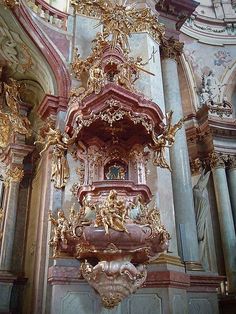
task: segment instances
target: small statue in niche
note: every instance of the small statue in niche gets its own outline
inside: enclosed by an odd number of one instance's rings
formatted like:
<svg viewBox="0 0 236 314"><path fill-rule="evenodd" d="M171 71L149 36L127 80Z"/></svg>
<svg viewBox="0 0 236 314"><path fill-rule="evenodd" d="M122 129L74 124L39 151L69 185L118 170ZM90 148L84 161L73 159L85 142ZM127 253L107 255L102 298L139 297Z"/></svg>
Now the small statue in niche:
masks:
<svg viewBox="0 0 236 314"><path fill-rule="evenodd" d="M213 104L218 102L220 91L221 86L218 80L213 71L210 71L208 75L204 74L202 76L202 85L200 95L200 104L201 106L208 103L209 102L210 102L212 106Z"/></svg>
<svg viewBox="0 0 236 314"><path fill-rule="evenodd" d="M196 217L197 231L198 241L199 245L200 257L201 262L205 270L209 270L208 250L207 227L207 218L210 208L209 202L208 199L205 194L206 194L206 188L209 178L210 174L210 170L205 174L204 175L205 169L201 174L201 175L197 183L193 188L193 192L195 212Z"/></svg>
<svg viewBox="0 0 236 314"><path fill-rule="evenodd" d="M126 170L124 166L117 163L115 163L110 166L105 174L106 179L109 180L125 180L126 178Z"/></svg>

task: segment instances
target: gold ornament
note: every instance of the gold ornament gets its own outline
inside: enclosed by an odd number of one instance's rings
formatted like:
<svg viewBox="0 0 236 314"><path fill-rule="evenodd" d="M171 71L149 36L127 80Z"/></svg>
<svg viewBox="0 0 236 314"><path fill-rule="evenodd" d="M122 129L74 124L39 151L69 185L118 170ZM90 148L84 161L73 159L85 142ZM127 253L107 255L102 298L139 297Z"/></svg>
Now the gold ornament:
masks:
<svg viewBox="0 0 236 314"><path fill-rule="evenodd" d="M31 136L30 122L27 117L20 114L19 104L20 102L20 94L19 89L20 91L21 85L17 81L11 78L8 84L3 82L3 89L5 94L6 104L8 107L4 113L3 108L0 108L0 144L0 148L4 148L7 146L11 134L18 133L28 136Z"/></svg>
<svg viewBox="0 0 236 314"><path fill-rule="evenodd" d="M21 181L23 178L24 174L24 170L15 166L15 167L12 168L10 167L9 166L6 172L6 177L4 182L6 186L10 186L8 185L12 182L21 182Z"/></svg>
<svg viewBox="0 0 236 314"><path fill-rule="evenodd" d="M49 215L49 220L54 226L54 232L53 236L50 240L49 243L53 248L53 257L58 257L59 247L60 242L67 244L66 234L69 229L69 223L66 217L65 216L64 211L60 209L58 209L58 216L59 217L55 218L50 210Z"/></svg>
<svg viewBox="0 0 236 314"><path fill-rule="evenodd" d="M102 203L99 207L98 214L97 214L94 226L96 227L103 226L105 230L105 233L108 234L109 232L109 228L110 228L117 231L124 231L128 233L128 232L124 224L127 213L127 209L123 200L118 200L117 197L117 193L115 190L111 190L108 196L106 201Z"/></svg>
<svg viewBox="0 0 236 314"><path fill-rule="evenodd" d="M43 144L44 146L40 153L40 157L52 144L53 146L52 161L52 166L51 179L54 183L55 188L61 189L66 186L67 181L70 176L70 172L68 162L66 158L66 154L69 146L73 145L77 136L76 131L74 135L71 139L67 133L63 133L58 129L54 129L52 121L48 120L42 128L41 128L39 137L33 144Z"/></svg>
<svg viewBox="0 0 236 314"><path fill-rule="evenodd" d="M178 130L181 129L182 125L183 125L184 119L180 119L176 124L172 125L172 121L173 111L171 111L166 114L166 125L164 131L161 135L157 137L153 128L152 133L152 137L154 144L155 145L151 145L152 150L153 148L154 154L153 161L154 165L158 166L162 168L166 168L170 170L171 172L171 169L165 158L165 149L166 147L170 147L174 144L175 140L175 135Z"/></svg>
<svg viewBox="0 0 236 314"><path fill-rule="evenodd" d="M1 0L1 3L5 6L10 9L12 9L17 5L19 5L19 1L15 0Z"/></svg>
<svg viewBox="0 0 236 314"><path fill-rule="evenodd" d="M73 0L71 3L75 8L76 12L82 14L89 16L98 17L100 18L100 22L103 26L103 32L107 37L111 34L111 46L113 49L118 45L122 48L124 52L129 51L130 49L128 41L128 37L134 32L138 32L147 31L153 36L155 40L160 41L164 34L164 26L157 21L157 16L152 15L151 10L147 8L143 9L136 9L135 4L126 6L119 1L102 0L96 0L92 1L88 0L78 1Z"/></svg>

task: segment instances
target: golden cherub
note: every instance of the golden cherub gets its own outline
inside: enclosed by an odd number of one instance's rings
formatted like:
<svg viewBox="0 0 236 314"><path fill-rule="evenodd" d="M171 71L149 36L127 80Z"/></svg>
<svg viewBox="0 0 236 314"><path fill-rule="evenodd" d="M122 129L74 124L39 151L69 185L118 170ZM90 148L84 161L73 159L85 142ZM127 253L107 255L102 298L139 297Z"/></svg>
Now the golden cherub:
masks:
<svg viewBox="0 0 236 314"><path fill-rule="evenodd" d="M56 257L58 253L59 249L59 244L61 240L63 244L67 244L67 232L70 231L70 227L69 222L65 216L64 211L60 209L58 209L57 216L57 218L54 217L51 211L49 211L49 220L54 226L53 233L54 233L52 238L50 239L49 243L52 247L53 245L53 257Z"/></svg>

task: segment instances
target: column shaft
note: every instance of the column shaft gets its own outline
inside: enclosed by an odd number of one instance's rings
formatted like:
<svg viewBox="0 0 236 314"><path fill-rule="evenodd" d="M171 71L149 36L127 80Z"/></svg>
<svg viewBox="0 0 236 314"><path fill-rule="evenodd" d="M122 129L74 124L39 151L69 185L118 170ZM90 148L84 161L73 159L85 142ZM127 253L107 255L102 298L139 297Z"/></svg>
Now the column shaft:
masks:
<svg viewBox="0 0 236 314"><path fill-rule="evenodd" d="M11 182L9 186L9 189L7 205L5 219L4 229L2 243L1 251L0 266L0 270L9 271L11 270L12 257L13 253L13 248L15 229L16 222L17 206L18 200L19 186L19 182Z"/></svg>
<svg viewBox="0 0 236 314"><path fill-rule="evenodd" d="M183 260L187 262L199 262L199 253L197 237L193 198L191 177L187 144L185 130L183 126L182 129L177 132L175 143L170 150L170 157L172 172L172 179L174 199L178 247L180 256L182 256ZM183 117L180 91L177 68L177 62L173 59L167 58L162 61L163 80L166 112L173 110L174 123Z"/></svg>
<svg viewBox="0 0 236 314"><path fill-rule="evenodd" d="M236 168L233 168L228 170L228 182L230 197L232 210L234 222L235 230L236 232Z"/></svg>
<svg viewBox="0 0 236 314"><path fill-rule="evenodd" d="M214 186L215 190L219 220L223 250L227 278L228 282L228 286L229 292L236 292L236 239L233 220L230 199L227 183L225 168L215 168L212 170L213 174Z"/></svg>

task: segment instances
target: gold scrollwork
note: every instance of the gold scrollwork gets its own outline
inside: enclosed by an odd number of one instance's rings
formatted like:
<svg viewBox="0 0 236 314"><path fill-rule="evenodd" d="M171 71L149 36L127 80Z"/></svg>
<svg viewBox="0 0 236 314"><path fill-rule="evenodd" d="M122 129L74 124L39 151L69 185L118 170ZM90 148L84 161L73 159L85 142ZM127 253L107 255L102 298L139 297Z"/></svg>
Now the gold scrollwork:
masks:
<svg viewBox="0 0 236 314"><path fill-rule="evenodd" d="M23 178L24 174L24 170L15 166L15 167L12 168L10 167L9 166L6 172L6 176L4 182L5 186L10 186L8 185L12 182L21 182L21 181Z"/></svg>
<svg viewBox="0 0 236 314"><path fill-rule="evenodd" d="M106 122L112 127L114 122L122 120L125 116L127 117L136 124L140 123L144 126L148 133L151 133L153 129L153 125L150 119L146 116L141 114L138 116L129 111L123 110L121 109L122 105L119 101L112 99L109 100L105 103L110 106L105 110L97 114L93 114L90 118L83 118L82 116L78 116L77 121L77 132L79 132L83 127L87 127L91 125L96 120L100 119L105 122Z"/></svg>
<svg viewBox="0 0 236 314"><path fill-rule="evenodd" d="M129 51L129 47L128 38L132 32L140 32L145 31L149 32L153 38L159 42L162 37L163 37L165 30L164 26L158 21L157 16L152 14L150 9L147 8L143 9L136 9L134 5L130 6L125 6L125 4L122 4L108 0L97 0L93 1L87 0L80 1L76 0L72 0L71 3L75 8L76 12L86 15L91 16L100 17L100 22L103 26L103 32L107 34L107 36L111 35L111 45L114 49L118 44L124 51Z"/></svg>

